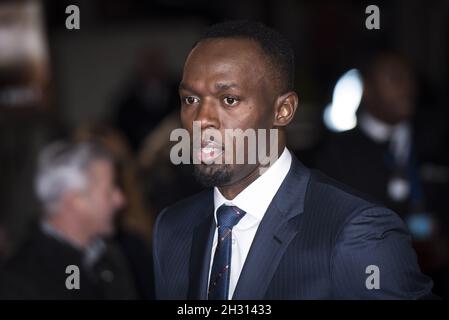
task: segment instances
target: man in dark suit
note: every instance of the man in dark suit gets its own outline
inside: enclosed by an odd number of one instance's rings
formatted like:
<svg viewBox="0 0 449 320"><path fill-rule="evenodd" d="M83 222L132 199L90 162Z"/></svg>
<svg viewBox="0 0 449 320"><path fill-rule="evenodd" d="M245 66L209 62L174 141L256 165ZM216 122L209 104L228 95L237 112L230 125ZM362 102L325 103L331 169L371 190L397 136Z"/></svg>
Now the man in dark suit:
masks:
<svg viewBox="0 0 449 320"><path fill-rule="evenodd" d="M156 289L156 298L163 299L414 299L431 296L432 281L420 272L405 226L394 212L369 202L323 175L305 167L287 150L284 128L293 119L298 103L298 96L293 90L293 52L287 41L275 31L257 23L237 21L215 25L198 41L187 57L180 87L181 105L181 118L183 125L195 139L194 121L200 124L202 132L218 132L226 135L226 129L273 129L277 131L277 159L265 168L261 160L251 162L250 141L243 147L245 163L236 163L236 139L232 148L231 161L217 161L228 156L229 145L202 134L200 148L194 150L193 157L199 160L194 166L196 178L209 188L164 210L157 219L154 234L154 254ZM276 148L270 144L270 152Z"/></svg>
<svg viewBox="0 0 449 320"><path fill-rule="evenodd" d="M135 284L125 257L119 247L107 239L113 234L114 228L113 220L117 210L124 204L124 198L115 183L114 162L111 154L105 149L93 143L85 142L75 144L62 142L56 142L43 149L39 156L35 184L37 197L42 204L44 213L38 225L34 227L29 237L0 269L0 299L132 299L137 297Z"/></svg>
<svg viewBox="0 0 449 320"><path fill-rule="evenodd" d="M0 271L0 299L41 300L53 299L62 300L119 299L134 299L138 298L130 270L123 254L119 247L110 241L98 242L92 245L87 249L82 249L73 245L66 240L54 236L48 231L36 225L25 242ZM73 266L77 267L76 271Z"/></svg>
<svg viewBox="0 0 449 320"><path fill-rule="evenodd" d="M449 208L446 199L449 181L442 172L449 172L444 155L445 145L442 138L442 119L446 127L447 118L426 112L428 106L419 108L418 97L419 88L411 65L405 57L394 51L384 50L373 55L362 69L364 88L363 98L358 113L357 126L349 131L330 134L323 145L317 150L314 166L330 176L369 195L397 213L406 221L411 232L421 268L432 277L435 283L434 291L441 296L449 295L449 285L446 275L449 271L449 257L447 253L448 240L445 235L449 232L447 212ZM437 174L433 173L437 167L441 171Z"/></svg>
<svg viewBox="0 0 449 320"><path fill-rule="evenodd" d="M412 69L406 59L397 53L388 51L384 51L369 58L363 71L364 89L362 103L360 107L357 126L351 130L340 133L331 134L324 145L318 151L314 165L320 170L338 180L377 199L399 214L404 216L414 210L423 210L423 196L417 161L416 137L411 122L415 109L417 86ZM338 158L342 161L333 161Z"/></svg>

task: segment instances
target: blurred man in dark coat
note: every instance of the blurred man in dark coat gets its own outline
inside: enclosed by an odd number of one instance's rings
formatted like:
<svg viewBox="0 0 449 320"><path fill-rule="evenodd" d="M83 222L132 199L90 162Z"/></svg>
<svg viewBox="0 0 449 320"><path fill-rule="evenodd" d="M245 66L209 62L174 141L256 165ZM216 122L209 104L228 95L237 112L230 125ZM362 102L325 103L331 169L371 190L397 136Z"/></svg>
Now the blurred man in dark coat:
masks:
<svg viewBox="0 0 449 320"><path fill-rule="evenodd" d="M70 144L59 142L46 147L40 155L35 185L37 195L43 206L45 214L29 238L5 265L1 272L0 283L0 297L8 299L127 299L136 297L135 287L126 262L119 249L104 239L114 232L113 222L114 214L124 204L124 198L115 183L113 159L107 151L91 143Z"/></svg>
<svg viewBox="0 0 449 320"><path fill-rule="evenodd" d="M400 214L407 224L412 234L421 265L425 272L430 273L436 282L436 292L444 294L437 277L448 267L447 241L443 236L447 230L447 205L442 195L449 184L449 178L444 182L444 174L439 172L444 171L448 177L449 167L435 166L435 151L443 150L438 139L430 134L438 126L439 120L434 114L432 118L419 122L433 125L432 130L428 127L422 130L422 126L416 126L416 108L419 92L416 77L409 61L400 54L390 51L384 51L375 55L367 61L366 68L362 70L364 81L364 92L358 116L358 124L354 129L341 133L331 134L328 140L317 154L315 166L327 174L365 193Z"/></svg>

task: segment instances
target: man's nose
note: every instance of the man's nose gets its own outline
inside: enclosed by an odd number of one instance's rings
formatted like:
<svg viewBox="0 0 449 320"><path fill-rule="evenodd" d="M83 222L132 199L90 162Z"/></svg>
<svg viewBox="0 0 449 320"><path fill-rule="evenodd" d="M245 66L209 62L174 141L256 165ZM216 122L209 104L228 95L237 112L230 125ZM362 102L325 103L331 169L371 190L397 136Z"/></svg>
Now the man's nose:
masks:
<svg viewBox="0 0 449 320"><path fill-rule="evenodd" d="M200 121L201 129L212 128L219 128L219 105L211 99L204 99L198 107L196 115L194 121Z"/></svg>
<svg viewBox="0 0 449 320"><path fill-rule="evenodd" d="M117 188L114 193L114 195L113 199L114 205L117 210L122 208L125 204L126 203L126 199L122 191L118 188Z"/></svg>

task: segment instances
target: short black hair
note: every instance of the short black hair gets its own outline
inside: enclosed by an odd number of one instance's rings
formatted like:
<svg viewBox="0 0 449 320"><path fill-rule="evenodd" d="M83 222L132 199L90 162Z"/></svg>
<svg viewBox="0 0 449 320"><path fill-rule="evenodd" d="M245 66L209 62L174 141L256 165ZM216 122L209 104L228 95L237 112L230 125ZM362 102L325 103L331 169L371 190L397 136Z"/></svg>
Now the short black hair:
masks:
<svg viewBox="0 0 449 320"><path fill-rule="evenodd" d="M289 42L285 37L275 30L259 22L244 20L233 20L211 25L195 44L194 47L204 40L218 38L240 38L252 40L257 42L273 68L276 77L279 82L280 90L286 92L294 89L294 74L295 70L294 59L294 52Z"/></svg>

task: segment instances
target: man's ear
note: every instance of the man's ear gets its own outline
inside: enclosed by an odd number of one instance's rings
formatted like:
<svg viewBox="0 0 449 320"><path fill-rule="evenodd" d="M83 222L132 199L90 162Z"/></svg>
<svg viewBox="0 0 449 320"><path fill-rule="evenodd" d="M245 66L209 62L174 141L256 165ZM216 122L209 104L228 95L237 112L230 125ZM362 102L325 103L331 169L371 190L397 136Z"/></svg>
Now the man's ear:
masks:
<svg viewBox="0 0 449 320"><path fill-rule="evenodd" d="M72 210L77 211L81 210L86 206L84 197L83 196L81 192L77 191L67 191L63 196L61 200L60 199L61 207L69 210L72 211Z"/></svg>
<svg viewBox="0 0 449 320"><path fill-rule="evenodd" d="M290 91L278 97L276 101L276 105L274 125L277 126L285 126L289 124L292 120L295 114L298 104L299 99L297 93Z"/></svg>

